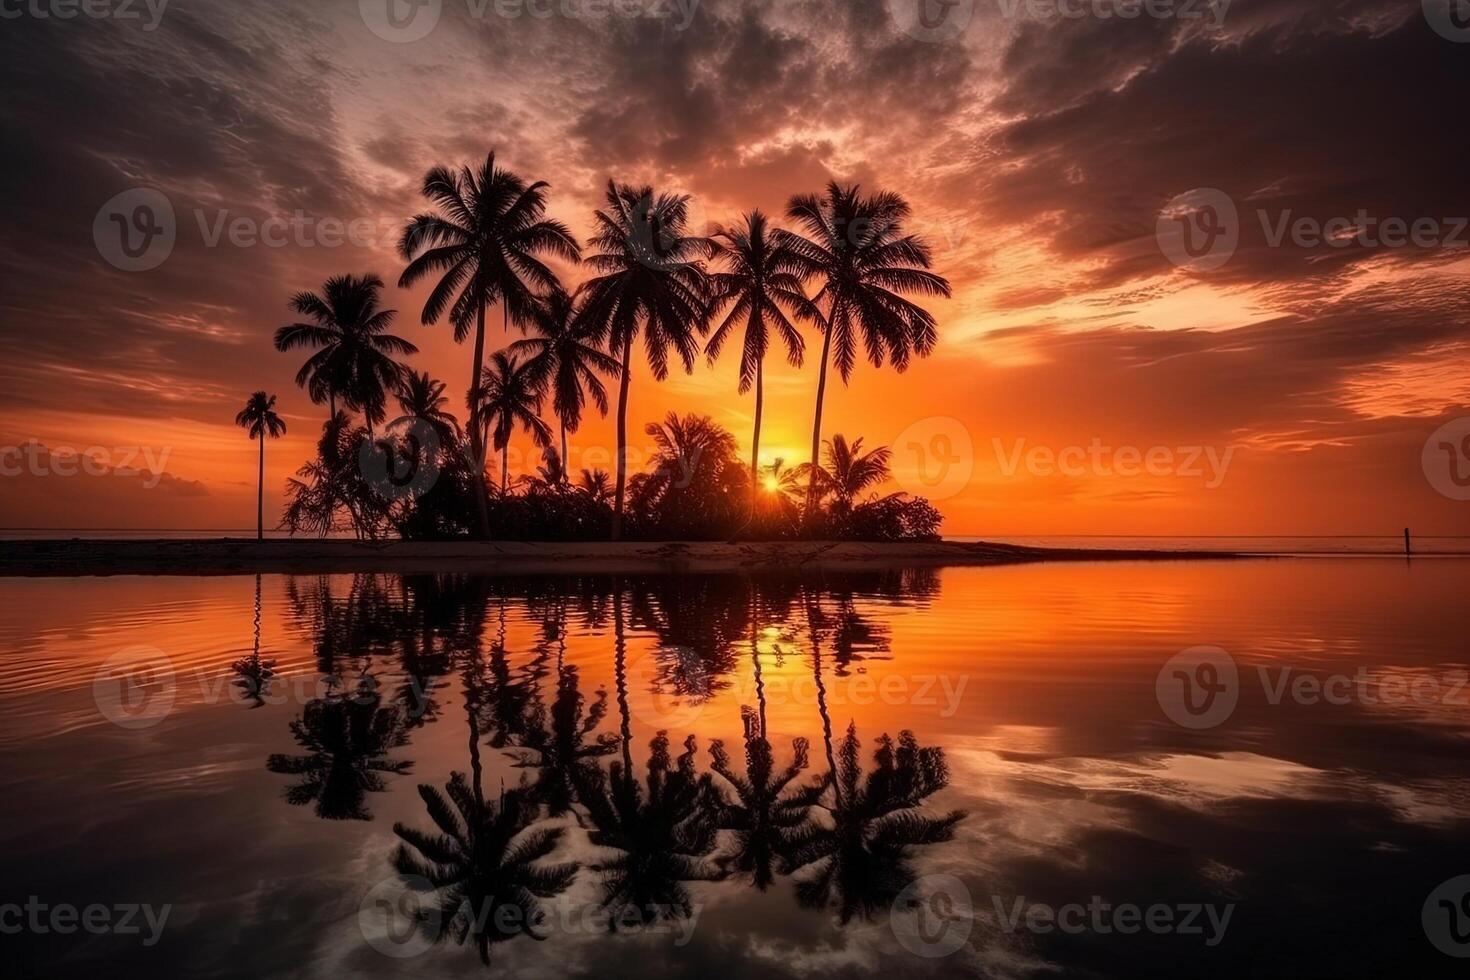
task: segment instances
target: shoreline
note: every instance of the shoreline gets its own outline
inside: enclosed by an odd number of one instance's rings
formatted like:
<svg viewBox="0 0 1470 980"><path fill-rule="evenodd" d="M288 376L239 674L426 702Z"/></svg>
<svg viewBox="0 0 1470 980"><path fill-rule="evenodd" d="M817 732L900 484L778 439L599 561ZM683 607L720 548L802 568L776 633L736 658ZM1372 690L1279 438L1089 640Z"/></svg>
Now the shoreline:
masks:
<svg viewBox="0 0 1470 980"><path fill-rule="evenodd" d="M71 577L128 575L318 574L359 572L525 574L566 574L849 571L897 567L986 566L1058 561L1214 561L1258 557L1226 552L1039 548L980 542L840 542L804 541L752 542L431 542L224 538L216 539L22 539L5 541L0 549L0 577Z"/></svg>

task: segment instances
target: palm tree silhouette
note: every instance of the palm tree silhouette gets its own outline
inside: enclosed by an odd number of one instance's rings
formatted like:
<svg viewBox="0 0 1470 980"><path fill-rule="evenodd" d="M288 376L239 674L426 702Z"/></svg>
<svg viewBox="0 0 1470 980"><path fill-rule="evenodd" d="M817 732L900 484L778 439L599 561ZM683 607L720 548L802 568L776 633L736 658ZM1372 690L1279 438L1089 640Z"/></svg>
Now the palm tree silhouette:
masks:
<svg viewBox="0 0 1470 980"><path fill-rule="evenodd" d="M511 320L523 325L532 319L536 291L550 291L559 284L555 274L537 257L547 253L575 263L581 250L568 228L558 220L545 218L547 182L527 183L521 176L497 166L493 150L476 171L465 165L458 173L444 166L434 166L425 176L421 192L438 210L413 217L398 243L400 254L409 263L399 281L403 289L432 274L439 276L424 307L422 321L433 325L447 311L456 342L462 344L474 327L473 371L468 388L471 393L480 388L484 361L484 327L487 308L500 302L507 331ZM477 405L471 396L471 414Z"/></svg>
<svg viewBox="0 0 1470 980"><path fill-rule="evenodd" d="M257 540L263 540L263 492L265 439L278 438L286 432L286 424L275 412L276 395L269 395L264 391L256 391L250 397L245 406L236 416L235 421L237 425L247 430L251 438L259 440Z"/></svg>
<svg viewBox="0 0 1470 980"><path fill-rule="evenodd" d="M542 376L528 363L521 362L515 354L502 350L493 354L484 374L481 388L473 393L472 401L476 407L471 429L480 433L480 445L484 444L484 432L490 432L492 445L501 455L502 467L501 490L505 491L508 484L508 444L517 424L530 434L538 447L547 447L551 438L550 428L538 416L542 395Z"/></svg>
<svg viewBox="0 0 1470 980"><path fill-rule="evenodd" d="M850 512L858 496L870 488L881 484L890 478L891 450L887 447L879 447L867 452L863 452L863 440L861 436L849 443L842 434L834 434L832 439L824 443L824 465L816 469L814 483L819 499L830 493L833 497L834 511L840 515Z"/></svg>
<svg viewBox="0 0 1470 980"><path fill-rule="evenodd" d="M712 769L725 780L733 792L733 801L720 796L716 808L718 827L734 831L737 844L733 859L734 869L751 875L757 889L764 891L773 883L778 862L788 853L800 829L808 822L808 812L821 796L822 784L792 788L792 783L808 766L808 741L804 738L793 739L793 762L778 773L775 767L771 746L758 725L749 720L745 741L745 775L734 772L722 741L716 740L711 744Z"/></svg>
<svg viewBox="0 0 1470 980"><path fill-rule="evenodd" d="M255 577L253 620L253 642L251 655L234 661L231 668L236 677L235 684L245 698L256 708L265 705L264 692L275 675L276 660L262 660L260 654L262 607L262 576L258 572Z"/></svg>
<svg viewBox="0 0 1470 980"><path fill-rule="evenodd" d="M316 815L324 819L371 820L371 815L364 803L367 792L381 792L387 787L380 773L407 773L412 762L387 758L390 750L408 743L404 724L398 707L383 707L371 680L364 680L355 692L314 699L305 706L302 716L289 725L294 738L309 754L300 755L271 754L267 760L267 769L274 773L303 777L285 793L289 804L300 806L314 801Z"/></svg>
<svg viewBox="0 0 1470 980"><path fill-rule="evenodd" d="M578 316L574 298L558 286L535 304L531 322L541 336L522 339L511 344L509 350L512 355L525 357L529 368L545 380L552 394L552 406L560 422L560 459L564 467L568 459L567 436L579 428L586 401L589 396L604 417L608 410L607 392L599 374L615 374L620 364L601 348L595 327Z"/></svg>
<svg viewBox="0 0 1470 980"><path fill-rule="evenodd" d="M396 311L379 309L379 293L384 284L378 276L370 274L359 277L348 275L331 277L324 285L321 294L301 291L292 298L291 309L312 321L289 324L278 329L273 340L277 350L285 352L300 347L316 348L295 376L297 385L307 390L314 404L328 403L330 415L335 416L338 397L350 409L363 412L370 430L384 419L387 393L397 387L402 370L393 355L414 355L418 348L407 340L384 332L396 317Z"/></svg>
<svg viewBox="0 0 1470 980"><path fill-rule="evenodd" d="M708 327L708 281L698 258L709 254L713 244L708 239L688 234L688 197L666 193L656 194L651 186L635 187L608 182L605 208L595 212L596 232L590 243L599 251L586 260L600 274L587 282L581 316L587 321L589 334L608 341L607 348L621 361L617 422L617 458L612 539L621 537L627 477L626 454L627 444L626 417L633 343L641 330L652 375L660 382L668 376L669 349L673 347L687 372L692 372L698 351L697 339Z"/></svg>
<svg viewBox="0 0 1470 980"><path fill-rule="evenodd" d="M445 382L434 379L426 372L410 371L405 372L397 393L397 399L404 414L409 417L422 419L432 427L442 446L447 448L455 444L460 436L460 427L457 417L445 410L448 401Z"/></svg>
<svg viewBox="0 0 1470 980"><path fill-rule="evenodd" d="M427 833L397 822L393 830L401 840L390 861L400 876L427 880L436 893L438 907L435 916L420 910L420 921L436 941L449 934L461 945L472 938L483 964L490 964L489 946L524 935L543 941L535 929L546 916L540 900L556 897L568 888L579 870L578 863L536 864L556 848L565 830L536 824L539 807L523 791L502 792L498 803L487 802L470 788L463 773L454 771L443 793L430 784L421 784L418 790L436 830Z"/></svg>
<svg viewBox="0 0 1470 980"><path fill-rule="evenodd" d="M535 799L545 804L551 816L560 816L572 811L577 783L588 781L587 768L596 766L598 758L618 752L618 737L609 731L591 738L608 711L607 692L600 689L590 704L580 690L579 672L575 665L558 666L557 692L548 716L544 706L538 706L532 715L518 752L518 766L535 768L540 772L531 792Z"/></svg>
<svg viewBox="0 0 1470 980"><path fill-rule="evenodd" d="M710 336L705 351L713 364L732 332L743 322L738 391L743 395L755 386L755 402L750 471L750 518L753 522L761 495L758 479L760 435L764 400L763 366L773 329L784 344L790 366L801 367L805 342L787 314L818 323L821 314L803 292L802 276L811 270L793 248L790 237L770 233L767 217L757 209L744 215L744 227L718 230L713 237L717 256L726 260L728 270L711 274L712 314L728 306L728 314Z"/></svg>
<svg viewBox="0 0 1470 980"><path fill-rule="evenodd" d="M834 906L843 925L856 916L866 919L892 907L898 896L917 877L909 864L913 848L953 840L954 828L966 815L962 810L936 816L918 809L925 799L948 784L948 770L941 748L919 746L912 732L901 731L896 747L889 735L879 737L872 770L864 774L855 724L851 724L836 750L836 765L820 784L832 787L834 798L827 823L809 822L792 834L789 866L793 871L812 870L797 880L797 900L806 907Z"/></svg>
<svg viewBox="0 0 1470 980"><path fill-rule="evenodd" d="M935 318L924 308L903 298L900 293L950 297L948 280L929 271L931 248L917 236L902 234L902 223L910 214L909 205L898 195L886 191L863 197L856 186L842 187L832 180L823 195L798 195L789 200L787 213L807 234L780 233L798 259L823 282L813 301L824 305L823 340L813 431L807 509L809 519L816 505L816 474L829 355L845 385L855 365L860 340L872 365L880 368L885 360L900 372L906 370L912 355L928 356L937 341Z"/></svg>
<svg viewBox="0 0 1470 980"><path fill-rule="evenodd" d="M608 473L600 468L594 469L583 468L579 476L578 488L600 503L606 503L612 499L611 479Z"/></svg>

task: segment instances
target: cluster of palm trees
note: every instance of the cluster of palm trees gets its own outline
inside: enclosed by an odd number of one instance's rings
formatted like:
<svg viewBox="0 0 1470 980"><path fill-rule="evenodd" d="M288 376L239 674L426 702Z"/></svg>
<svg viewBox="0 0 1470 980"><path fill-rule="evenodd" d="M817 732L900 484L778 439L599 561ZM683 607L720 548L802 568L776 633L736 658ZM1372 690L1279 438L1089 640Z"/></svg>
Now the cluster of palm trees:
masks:
<svg viewBox="0 0 1470 980"><path fill-rule="evenodd" d="M403 876L429 882L423 922L436 936L475 946L487 963L492 945L537 932L544 901L563 894L583 869L553 856L574 821L597 851L588 866L599 882L599 901L613 924L685 917L693 910L689 883L739 877L765 892L780 875L791 875L803 906L833 910L841 922L886 911L913 878L915 849L951 839L963 812L934 812L925 802L949 782L942 749L921 746L910 732L878 738L868 761L854 725L834 734L824 679L844 674L859 648L881 646L883 626L867 622L839 583L820 591L795 582L759 592L735 580L697 583L666 578L525 585L524 608L542 627L530 657L514 665L507 637L507 590L523 588L473 576L420 576L396 581L356 575L345 601L329 579L289 595L311 634L322 671L332 677L352 660L362 663L363 677L305 709L291 730L306 754L271 756L269 770L299 778L285 790L286 800L332 820L371 820L366 797L385 790L384 776L409 769L392 751L406 744L408 728L436 717L437 676L459 674L468 733L469 770L418 788L432 826L398 823L391 865ZM698 637L697 656L673 660L661 687L682 697L710 697L746 652L755 675L755 703L742 708L745 730L740 761L718 739L709 746L709 770L700 772L694 735L676 756L667 731L651 735L647 759L635 761L627 640L629 627L648 628L659 637L661 658ZM786 655L806 632L826 766L811 773L809 741L796 737L784 763L767 735L763 663ZM612 632L617 731L602 731L610 707L608 690L585 695L578 667L566 658L569 629L577 618L590 633ZM369 673L376 657L399 648L413 688L387 703ZM484 747L502 750L532 778L486 792ZM898 579L854 581L860 589L910 597L934 588L910 572Z"/></svg>
<svg viewBox="0 0 1470 980"><path fill-rule="evenodd" d="M539 413L547 393L560 430L562 479L566 479L567 435L578 430L589 402L605 415L611 407L605 379L616 378L616 466L612 481L612 537L622 535L627 491L627 407L634 368L633 349L640 342L652 377L663 381L675 361L689 373L702 354L712 362L739 336L739 392L755 391L754 423L748 481L752 517L758 502L765 356L778 345L790 366L802 365L806 348L800 325L811 325L822 336L805 507L809 519L819 499L822 414L830 367L847 383L859 357L900 370L933 350L938 335L933 314L907 297L948 297L949 283L931 270L931 252L924 240L903 230L911 209L899 195L830 183L822 195L797 195L786 211L796 230L778 228L758 209L708 236L690 227L689 197L610 181L586 251L564 224L546 216L546 182L530 182L497 164L493 151L479 168L432 168L421 188L432 209L410 219L398 246L406 264L398 286L431 285L420 319L427 325L448 319L458 343L474 337L466 432L483 533L489 534L483 466L489 446L502 453L502 485L507 481L506 447L517 428L546 448L553 434ZM292 309L310 319L278 330L277 349L312 348L295 381L335 417L339 406L363 414L370 434L385 416L388 394L406 385L409 373L395 358L415 353L414 344L386 332L396 313L380 308L381 278L368 275L333 277L320 294L302 293L292 300ZM486 314L499 304L503 328L535 332L486 357ZM591 277L569 292L548 263L553 260L589 268Z"/></svg>

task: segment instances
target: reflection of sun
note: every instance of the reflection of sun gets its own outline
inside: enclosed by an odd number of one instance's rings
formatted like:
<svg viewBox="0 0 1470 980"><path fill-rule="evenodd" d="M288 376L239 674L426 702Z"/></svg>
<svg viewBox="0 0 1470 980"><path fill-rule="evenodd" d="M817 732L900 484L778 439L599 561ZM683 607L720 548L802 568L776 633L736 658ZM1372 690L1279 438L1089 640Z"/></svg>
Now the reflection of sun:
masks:
<svg viewBox="0 0 1470 980"><path fill-rule="evenodd" d="M780 481L772 475L768 475L763 478L762 483L766 492L775 493L780 490Z"/></svg>

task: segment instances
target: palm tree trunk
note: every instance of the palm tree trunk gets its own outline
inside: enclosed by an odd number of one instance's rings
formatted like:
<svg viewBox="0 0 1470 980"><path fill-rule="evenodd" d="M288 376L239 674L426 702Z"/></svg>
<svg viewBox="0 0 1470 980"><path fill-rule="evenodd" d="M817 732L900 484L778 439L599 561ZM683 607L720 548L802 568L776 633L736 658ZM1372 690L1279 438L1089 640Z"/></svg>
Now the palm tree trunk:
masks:
<svg viewBox="0 0 1470 980"><path fill-rule="evenodd" d="M819 630L816 621L815 599L803 589L803 599L806 609L813 660L813 673L816 687L818 712L822 723L824 748L830 775L836 809L842 809L842 792L834 755L831 716L827 706L826 689L823 681Z"/></svg>
<svg viewBox="0 0 1470 980"><path fill-rule="evenodd" d="M758 360L756 364L754 428L752 443L752 454L750 468L750 516L749 520L752 524L756 519L759 504L761 488L759 484L758 473L759 449L763 407L763 360Z"/></svg>
<svg viewBox="0 0 1470 980"><path fill-rule="evenodd" d="M832 329L830 322L825 332L819 373L812 441L811 460L806 506L806 522L810 525L816 502L816 489L820 444L821 422L827 375Z"/></svg>
<svg viewBox="0 0 1470 980"><path fill-rule="evenodd" d="M501 485L501 489L502 495L506 493L508 485L508 455L509 445L507 441L505 446L500 449L502 466Z"/></svg>
<svg viewBox="0 0 1470 980"><path fill-rule="evenodd" d="M613 586L615 653L615 690L620 713L620 725L621 747L625 778L631 779L633 772L631 753L631 718L628 699L628 689L626 667L626 643L623 622L622 581L614 577Z"/></svg>
<svg viewBox="0 0 1470 980"><path fill-rule="evenodd" d="M566 425L564 419L559 419L560 427L561 459L561 483L565 485L569 483L568 441Z"/></svg>
<svg viewBox="0 0 1470 980"><path fill-rule="evenodd" d="M613 517L611 539L616 542L621 538L626 478L626 421L627 399L629 389L632 334L630 330L624 345L616 427L617 455L614 512Z"/></svg>
<svg viewBox="0 0 1470 980"><path fill-rule="evenodd" d="M260 436L258 481L257 540L263 540L263 491L265 434L263 430Z"/></svg>
<svg viewBox="0 0 1470 980"><path fill-rule="evenodd" d="M329 393L329 410L331 418L335 418L336 413L335 402L335 393Z"/></svg>
<svg viewBox="0 0 1470 980"><path fill-rule="evenodd" d="M487 490L484 477L485 453L482 434L476 420L478 407L477 393L482 382L485 326L485 306L481 304L477 313L477 325L470 393L467 400L470 417L470 438L477 509L484 539L490 540L491 534L487 502Z"/></svg>

